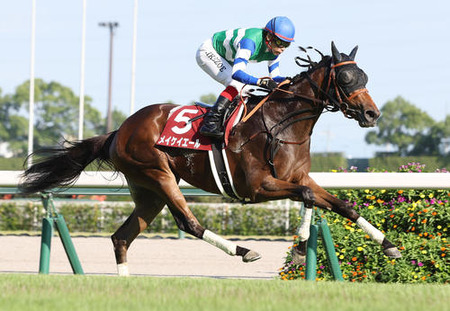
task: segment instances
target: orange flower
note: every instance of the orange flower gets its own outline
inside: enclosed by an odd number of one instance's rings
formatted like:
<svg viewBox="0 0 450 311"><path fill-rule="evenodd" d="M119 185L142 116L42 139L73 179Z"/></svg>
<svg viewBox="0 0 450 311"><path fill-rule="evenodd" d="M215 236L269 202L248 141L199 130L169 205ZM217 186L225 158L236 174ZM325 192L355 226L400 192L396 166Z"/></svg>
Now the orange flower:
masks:
<svg viewBox="0 0 450 311"><path fill-rule="evenodd" d="M402 194L404 191L403 190L399 190L398 193L398 194ZM450 197L450 192L449 195Z"/></svg>
<svg viewBox="0 0 450 311"><path fill-rule="evenodd" d="M352 261L356 261L358 259L356 257L352 257Z"/></svg>
<svg viewBox="0 0 450 311"><path fill-rule="evenodd" d="M416 220L417 219L412 219L411 222L415 222Z"/></svg>
<svg viewBox="0 0 450 311"><path fill-rule="evenodd" d="M377 198L377 203L381 204L384 203L384 200L378 199Z"/></svg>
<svg viewBox="0 0 450 311"><path fill-rule="evenodd" d="M394 217L393 213L391 216L390 214L390 218L394 218Z"/></svg>
<svg viewBox="0 0 450 311"><path fill-rule="evenodd" d="M432 215L435 216L437 215L437 212L433 212Z"/></svg>
<svg viewBox="0 0 450 311"><path fill-rule="evenodd" d="M445 257L446 255L447 254L443 253L442 252L441 257Z"/></svg>
<svg viewBox="0 0 450 311"><path fill-rule="evenodd" d="M425 220L421 220L423 221L421 222L425 224L427 221L427 219L423 219Z"/></svg>
<svg viewBox="0 0 450 311"><path fill-rule="evenodd" d="M415 227L413 227L412 226L411 231L415 231Z"/></svg>
<svg viewBox="0 0 450 311"><path fill-rule="evenodd" d="M409 216L409 217L413 217L414 215L414 213L410 213Z"/></svg>
<svg viewBox="0 0 450 311"><path fill-rule="evenodd" d="M441 247L441 251L445 251L447 249L445 247Z"/></svg>

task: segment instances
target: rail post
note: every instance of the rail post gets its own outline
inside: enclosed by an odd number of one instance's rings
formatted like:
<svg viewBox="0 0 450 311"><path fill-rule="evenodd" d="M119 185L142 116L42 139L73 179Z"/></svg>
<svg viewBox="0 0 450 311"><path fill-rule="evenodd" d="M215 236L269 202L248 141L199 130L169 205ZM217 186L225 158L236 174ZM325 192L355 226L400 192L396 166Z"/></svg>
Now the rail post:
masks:
<svg viewBox="0 0 450 311"><path fill-rule="evenodd" d="M317 268L317 251L318 229L318 225L312 224L311 223L310 230L310 236L307 243L306 266L306 271L305 275L306 280L314 281L316 280Z"/></svg>
<svg viewBox="0 0 450 311"><path fill-rule="evenodd" d="M51 243L52 238L53 234L53 219L49 217L44 217L42 221L41 244L40 252L39 271L40 274L49 274L50 257Z"/></svg>
<svg viewBox="0 0 450 311"><path fill-rule="evenodd" d="M319 226L322 239L329 265L331 274L332 274L334 279L338 281L344 281L342 273L337 256L336 257L336 252L329 227L328 227L326 219L322 218L321 217Z"/></svg>
<svg viewBox="0 0 450 311"><path fill-rule="evenodd" d="M312 281L316 280L317 272L317 251L318 237L320 235L325 251L331 274L336 281L344 281L338 260L336 255L336 251L329 227L325 219L321 215L319 211L316 213L313 212L310 228L310 236L307 243L306 264L305 279ZM315 224L315 217L319 218Z"/></svg>
<svg viewBox="0 0 450 311"><path fill-rule="evenodd" d="M68 228L62 215L58 214L54 206L52 194L50 193L41 193L41 199L46 212L46 217L43 218L41 241L41 247L39 269L39 273L44 274L49 274L50 257L51 249L51 242L53 234L53 228L56 227L69 260L74 274L84 274L84 273L72 242Z"/></svg>

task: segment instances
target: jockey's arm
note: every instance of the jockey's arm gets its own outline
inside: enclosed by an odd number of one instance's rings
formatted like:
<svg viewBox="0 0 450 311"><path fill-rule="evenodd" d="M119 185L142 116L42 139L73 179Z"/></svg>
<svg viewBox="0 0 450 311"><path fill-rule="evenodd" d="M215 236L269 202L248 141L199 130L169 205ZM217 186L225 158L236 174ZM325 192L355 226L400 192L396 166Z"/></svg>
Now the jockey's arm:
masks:
<svg viewBox="0 0 450 311"><path fill-rule="evenodd" d="M287 77L280 76L279 63L279 57L277 57L277 58L273 60L268 62L268 65L269 75L272 79L278 83L279 83L285 80L286 78Z"/></svg>
<svg viewBox="0 0 450 311"><path fill-rule="evenodd" d="M250 59L255 50L255 42L249 39L245 38L240 41L237 49L233 66L232 73L232 77L233 79L245 84L256 85L258 84L258 78L251 75L246 72L247 66Z"/></svg>

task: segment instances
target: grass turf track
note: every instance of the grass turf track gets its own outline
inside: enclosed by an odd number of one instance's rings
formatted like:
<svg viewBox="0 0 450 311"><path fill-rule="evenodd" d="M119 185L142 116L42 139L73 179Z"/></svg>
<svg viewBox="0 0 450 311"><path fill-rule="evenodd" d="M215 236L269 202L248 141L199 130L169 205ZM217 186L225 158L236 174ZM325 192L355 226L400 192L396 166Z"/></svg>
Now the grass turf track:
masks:
<svg viewBox="0 0 450 311"><path fill-rule="evenodd" d="M217 311L260 310L355 310L362 311L380 310L384 311L393 310L428 310L433 311L448 310L450 302L450 285L378 284L360 284L341 282L320 282L296 281L199 278L164 278L134 277L124 278L105 276L38 275L12 274L0 274L0 310L10 311L57 310L93 310L97 311L110 310L162 310L166 311L207 310Z"/></svg>

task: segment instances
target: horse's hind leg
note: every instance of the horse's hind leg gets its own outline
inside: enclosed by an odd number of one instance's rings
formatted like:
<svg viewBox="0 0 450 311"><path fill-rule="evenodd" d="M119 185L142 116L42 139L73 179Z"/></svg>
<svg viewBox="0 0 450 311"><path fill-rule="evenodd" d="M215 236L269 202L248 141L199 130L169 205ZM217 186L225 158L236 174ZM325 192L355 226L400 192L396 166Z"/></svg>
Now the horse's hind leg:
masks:
<svg viewBox="0 0 450 311"><path fill-rule="evenodd" d="M134 186L130 188L133 199L135 203L135 208L132 213L117 231L111 237L113 243L117 266L119 275L125 276L129 275L127 260L127 250L134 239L149 225L162 209L164 207L165 203L159 196L150 190Z"/></svg>

